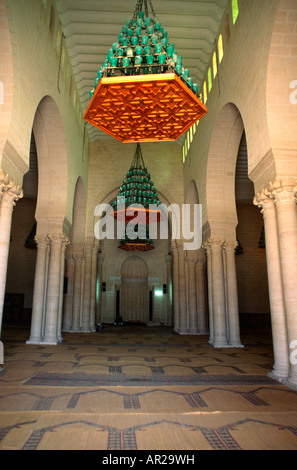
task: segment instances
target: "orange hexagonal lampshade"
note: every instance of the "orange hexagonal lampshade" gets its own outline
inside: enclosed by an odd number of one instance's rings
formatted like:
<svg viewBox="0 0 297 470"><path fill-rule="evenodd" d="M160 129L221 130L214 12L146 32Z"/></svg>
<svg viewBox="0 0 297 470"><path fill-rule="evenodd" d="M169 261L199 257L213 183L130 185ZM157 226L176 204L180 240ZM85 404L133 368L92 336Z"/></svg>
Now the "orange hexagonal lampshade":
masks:
<svg viewBox="0 0 297 470"><path fill-rule="evenodd" d="M123 143L132 142L170 141L176 140L196 122L207 113L207 108L183 81L174 73L160 73L147 75L102 77L97 86L84 114L84 119L90 123Z"/></svg>

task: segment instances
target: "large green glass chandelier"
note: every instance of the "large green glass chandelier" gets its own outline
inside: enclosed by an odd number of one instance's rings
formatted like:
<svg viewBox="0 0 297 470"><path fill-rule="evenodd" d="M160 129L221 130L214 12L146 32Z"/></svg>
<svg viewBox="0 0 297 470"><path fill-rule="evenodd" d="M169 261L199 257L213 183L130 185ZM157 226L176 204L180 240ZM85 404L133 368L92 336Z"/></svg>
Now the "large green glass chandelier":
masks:
<svg viewBox="0 0 297 470"><path fill-rule="evenodd" d="M123 142L165 141L176 140L207 112L207 108L200 100L198 84L194 83L188 68L184 67L182 58L177 52L174 44L169 40L167 32L162 25L153 8L151 0L138 0L132 19L127 19L120 32L117 39L110 48L103 63L100 67L95 78L94 87L90 92L90 102L84 114L84 119L96 127ZM151 17L149 13L148 3L151 10Z"/></svg>

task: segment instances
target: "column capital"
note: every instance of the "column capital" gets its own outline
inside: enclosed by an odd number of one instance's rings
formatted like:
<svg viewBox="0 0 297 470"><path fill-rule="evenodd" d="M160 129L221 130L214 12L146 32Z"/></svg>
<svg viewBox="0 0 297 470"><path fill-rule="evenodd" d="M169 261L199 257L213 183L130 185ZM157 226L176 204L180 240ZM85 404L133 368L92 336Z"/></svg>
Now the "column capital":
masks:
<svg viewBox="0 0 297 470"><path fill-rule="evenodd" d="M75 253L73 254L73 258L76 262L77 263L82 263L82 261L83 261L85 257L84 254L80 253Z"/></svg>
<svg viewBox="0 0 297 470"><path fill-rule="evenodd" d="M15 205L17 201L23 197L23 192L21 188L13 183L14 182L10 182L10 183L4 186L2 184L2 195L1 206L12 210Z"/></svg>
<svg viewBox="0 0 297 470"><path fill-rule="evenodd" d="M45 235L35 235L34 240L37 246L44 247L48 246L50 242L47 236Z"/></svg>
<svg viewBox="0 0 297 470"><path fill-rule="evenodd" d="M224 246L225 242L226 243L225 239L215 238L210 238L205 242L205 246L210 248L213 250L221 250Z"/></svg>
<svg viewBox="0 0 297 470"><path fill-rule="evenodd" d="M233 254L238 246L238 241L230 240L229 240L225 242L224 246L224 250L227 252L233 252Z"/></svg>
<svg viewBox="0 0 297 470"><path fill-rule="evenodd" d="M192 267L196 267L195 266L197 262L197 259L189 257L186 257L185 260L187 264L188 265Z"/></svg>
<svg viewBox="0 0 297 470"><path fill-rule="evenodd" d="M295 200L296 198L297 192L297 188L296 181L291 180L287 179L288 180L275 180L274 182L270 182L268 186L271 196L274 200L275 202L279 202L286 201L291 202Z"/></svg>

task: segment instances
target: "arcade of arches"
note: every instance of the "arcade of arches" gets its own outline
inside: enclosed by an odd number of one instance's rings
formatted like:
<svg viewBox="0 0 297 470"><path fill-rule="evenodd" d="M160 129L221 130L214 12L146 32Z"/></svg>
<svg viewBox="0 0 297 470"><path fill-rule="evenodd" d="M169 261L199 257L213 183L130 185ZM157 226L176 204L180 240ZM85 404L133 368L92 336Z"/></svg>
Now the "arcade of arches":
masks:
<svg viewBox="0 0 297 470"><path fill-rule="evenodd" d="M60 58L48 24L51 2L0 0L2 45L0 55L3 66L0 139L0 326L26 324L30 329L27 344L58 345L63 339L63 332L95 332L98 324L113 324L120 316L123 322L170 326L178 335L202 335L215 348L242 348L241 329L272 328L274 363L270 376L297 389L297 365L290 361L291 346L297 339L297 224L296 205L297 183L297 109L291 84L297 79L297 3L291 0L275 0L255 1L239 1L239 15L226 41L226 17L232 5L228 1L219 31L225 41L224 54L207 100L208 114L199 122L185 159L181 142L142 143L142 153L162 203L167 205L202 204L202 243L196 250L184 250L184 239L172 237L172 220L169 219L168 239L154 239L155 248L149 252L133 253L118 249L118 238L99 240L94 236L95 208L114 199L133 158L136 144L122 144L110 138L89 138L75 93L75 82L70 85L71 67L67 67L67 50L57 88L57 76Z"/></svg>

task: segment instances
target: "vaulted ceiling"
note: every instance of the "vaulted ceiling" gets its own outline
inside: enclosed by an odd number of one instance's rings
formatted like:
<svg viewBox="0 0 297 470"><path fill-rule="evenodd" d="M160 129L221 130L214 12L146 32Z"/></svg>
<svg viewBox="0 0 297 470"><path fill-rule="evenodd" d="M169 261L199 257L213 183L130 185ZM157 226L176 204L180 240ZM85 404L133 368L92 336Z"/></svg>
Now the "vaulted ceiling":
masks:
<svg viewBox="0 0 297 470"><path fill-rule="evenodd" d="M137 1L133 0L56 0L56 5L62 27L82 109L85 110L89 101L89 91L93 88L96 75L106 56L108 51L116 40L127 18L132 18ZM227 2L227 0L154 0L152 2L155 12L168 34L170 41L174 43L177 51L183 58L183 65L190 69L192 78L200 87L207 68L217 34ZM99 138L112 138L103 132L93 127L88 125L89 134L91 141Z"/></svg>

